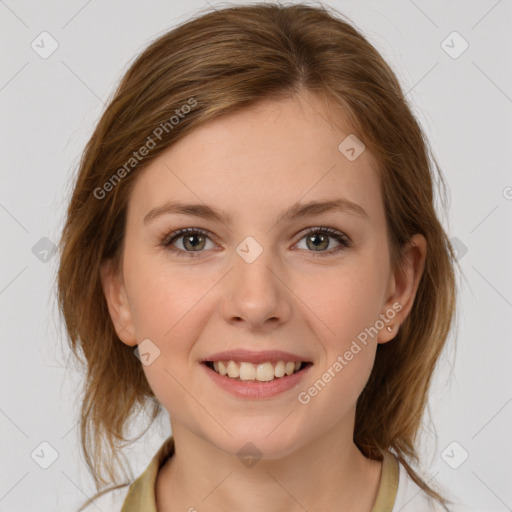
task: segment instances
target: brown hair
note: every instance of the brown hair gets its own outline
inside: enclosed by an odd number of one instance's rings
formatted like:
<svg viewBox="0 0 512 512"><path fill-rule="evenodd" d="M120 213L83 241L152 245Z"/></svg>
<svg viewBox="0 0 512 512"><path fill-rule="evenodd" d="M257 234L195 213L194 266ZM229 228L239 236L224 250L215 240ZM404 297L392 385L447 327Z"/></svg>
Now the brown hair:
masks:
<svg viewBox="0 0 512 512"><path fill-rule="evenodd" d="M378 345L373 371L357 403L354 442L366 457L381 460L384 450L392 449L415 482L443 505L450 502L424 482L411 466L419 462L415 444L426 405L431 378L448 335L455 312L455 255L435 212L433 186L444 184L436 159L430 164L428 143L407 102L395 74L365 37L338 13L329 13L327 8L298 4L286 6L266 3L231 7L200 14L155 40L136 59L125 74L101 118L82 156L59 247L58 298L74 355L80 360L83 353L87 370L81 413L80 433L83 452L97 487L116 480L115 467L129 416L150 406L151 424L162 410L131 347L119 341L107 308L100 281L100 264L110 257L117 265L123 249L126 207L134 181L146 165L188 133L208 121L270 99L291 98L303 91L314 93L336 107L341 123L345 118L354 132L378 160L393 269L400 265L400 249L416 232L425 235L428 251L414 306L392 342ZM157 144L139 161L134 161L133 152L152 141L157 127L163 127ZM176 112L178 123L169 121ZM102 442L110 453L104 456Z"/></svg>

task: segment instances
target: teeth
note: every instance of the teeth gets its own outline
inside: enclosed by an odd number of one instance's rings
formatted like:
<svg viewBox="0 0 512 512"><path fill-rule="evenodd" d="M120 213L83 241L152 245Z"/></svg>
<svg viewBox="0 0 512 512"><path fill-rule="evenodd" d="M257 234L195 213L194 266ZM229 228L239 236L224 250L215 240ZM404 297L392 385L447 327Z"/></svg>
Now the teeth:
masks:
<svg viewBox="0 0 512 512"><path fill-rule="evenodd" d="M260 368L264 365L258 365L257 369L253 364L242 362L239 367L239 373L238 377L242 380L255 380L257 373L260 378L257 380L269 380L267 379L261 379L262 371L261 373ZM273 368L271 368L272 372L271 378L273 378Z"/></svg>
<svg viewBox="0 0 512 512"><path fill-rule="evenodd" d="M227 373L227 369L223 362L221 360L219 363L218 361L219 373L222 375L226 375ZM215 366L215 363L214 364Z"/></svg>
<svg viewBox="0 0 512 512"><path fill-rule="evenodd" d="M302 363L299 361L295 362L291 361L279 361L274 364L270 362L266 362L255 365L249 362L244 362L238 363L232 360L228 361L217 361L213 362L214 371L222 375L226 375L232 379L244 381L251 380L255 380L265 382L271 381L275 378L282 378L285 374L289 376L299 369Z"/></svg>
<svg viewBox="0 0 512 512"><path fill-rule="evenodd" d="M275 377L283 377L285 374L285 363L282 361L278 361L276 364L274 371Z"/></svg>
<svg viewBox="0 0 512 512"><path fill-rule="evenodd" d="M239 377L239 368L237 364L233 361L229 361L227 365L227 373L230 378L235 378Z"/></svg>

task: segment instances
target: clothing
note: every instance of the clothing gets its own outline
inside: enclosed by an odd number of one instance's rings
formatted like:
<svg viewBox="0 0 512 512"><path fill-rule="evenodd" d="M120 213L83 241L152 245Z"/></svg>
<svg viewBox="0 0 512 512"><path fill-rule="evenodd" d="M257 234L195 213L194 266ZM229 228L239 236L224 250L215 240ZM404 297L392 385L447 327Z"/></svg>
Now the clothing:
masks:
<svg viewBox="0 0 512 512"><path fill-rule="evenodd" d="M104 512L156 512L155 485L159 469L174 452L174 440L172 434L164 442L144 471L132 484L108 492L98 497L83 510L83 512L96 512L100 510ZM375 503L371 512L440 512L445 510L427 495L409 476L405 469L391 452L385 452L380 482Z"/></svg>

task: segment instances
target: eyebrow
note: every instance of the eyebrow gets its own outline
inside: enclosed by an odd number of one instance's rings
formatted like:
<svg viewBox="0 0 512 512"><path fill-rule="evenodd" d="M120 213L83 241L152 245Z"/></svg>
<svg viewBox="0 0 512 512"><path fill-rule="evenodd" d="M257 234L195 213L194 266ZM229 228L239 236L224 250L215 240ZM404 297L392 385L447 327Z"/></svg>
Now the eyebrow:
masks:
<svg viewBox="0 0 512 512"><path fill-rule="evenodd" d="M347 199L340 198L336 199L323 201L313 201L306 203L296 203L279 215L275 222L290 221L306 217L319 215L335 211L355 215L367 219L369 218L367 212L359 205ZM146 224L158 217L165 214L179 214L192 216L224 223L230 223L232 220L232 216L223 210L214 208L206 204L188 204L177 201L169 201L159 206L154 208L147 213L142 221Z"/></svg>

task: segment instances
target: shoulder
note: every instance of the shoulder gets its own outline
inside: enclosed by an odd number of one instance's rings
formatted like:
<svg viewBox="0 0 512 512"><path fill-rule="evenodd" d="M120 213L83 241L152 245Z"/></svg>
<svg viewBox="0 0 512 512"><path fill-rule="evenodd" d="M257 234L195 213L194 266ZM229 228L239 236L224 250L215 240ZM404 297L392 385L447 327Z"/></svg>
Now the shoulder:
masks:
<svg viewBox="0 0 512 512"><path fill-rule="evenodd" d="M399 463L399 479L396 497L392 512L445 512L444 508L438 502L433 499L420 487L416 483L409 475L403 465Z"/></svg>
<svg viewBox="0 0 512 512"><path fill-rule="evenodd" d="M391 512L446 512L446 509L436 500L432 498L420 487L416 483L409 475L407 471L403 465L399 463L399 479L395 502ZM459 504L455 503L453 505L447 504L448 512L460 512Z"/></svg>
<svg viewBox="0 0 512 512"><path fill-rule="evenodd" d="M143 472L138 478L131 482L102 491L94 496L84 504L75 512L116 512L129 511L155 510L155 485L158 473L163 463L174 453L174 440L172 434L164 441Z"/></svg>
<svg viewBox="0 0 512 512"><path fill-rule="evenodd" d="M92 496L92 501L89 501L85 507L78 510L75 512L98 512L99 509L103 512L120 512L129 489L129 485L125 485L105 492L97 497Z"/></svg>

